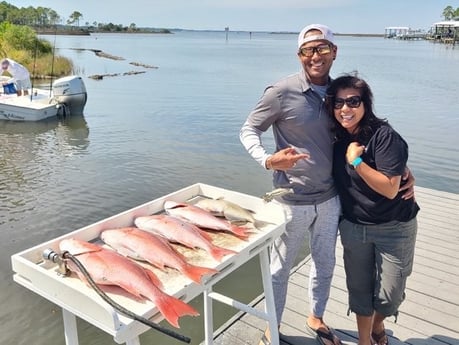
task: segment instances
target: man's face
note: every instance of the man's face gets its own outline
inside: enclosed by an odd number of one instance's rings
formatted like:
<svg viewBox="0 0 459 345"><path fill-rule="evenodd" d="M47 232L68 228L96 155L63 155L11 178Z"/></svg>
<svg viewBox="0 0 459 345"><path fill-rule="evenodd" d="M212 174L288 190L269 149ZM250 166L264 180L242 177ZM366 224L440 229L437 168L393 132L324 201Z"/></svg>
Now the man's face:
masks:
<svg viewBox="0 0 459 345"><path fill-rule="evenodd" d="M327 40L314 40L306 43L302 45L298 53L298 55L305 72L312 83L318 85L324 85L327 83L330 70L337 53L337 47ZM315 30L312 30L306 33L305 37L312 35L321 34Z"/></svg>

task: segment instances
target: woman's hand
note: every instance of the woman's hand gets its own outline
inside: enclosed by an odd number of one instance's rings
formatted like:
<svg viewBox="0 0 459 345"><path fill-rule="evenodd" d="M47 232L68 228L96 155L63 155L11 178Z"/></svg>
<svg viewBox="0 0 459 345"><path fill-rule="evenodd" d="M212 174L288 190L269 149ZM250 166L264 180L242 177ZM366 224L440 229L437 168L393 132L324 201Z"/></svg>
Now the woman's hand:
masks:
<svg viewBox="0 0 459 345"><path fill-rule="evenodd" d="M351 143L350 143L347 149L346 156L346 160L350 165L357 157L361 156L365 149L365 145L361 145L357 142L353 142Z"/></svg>

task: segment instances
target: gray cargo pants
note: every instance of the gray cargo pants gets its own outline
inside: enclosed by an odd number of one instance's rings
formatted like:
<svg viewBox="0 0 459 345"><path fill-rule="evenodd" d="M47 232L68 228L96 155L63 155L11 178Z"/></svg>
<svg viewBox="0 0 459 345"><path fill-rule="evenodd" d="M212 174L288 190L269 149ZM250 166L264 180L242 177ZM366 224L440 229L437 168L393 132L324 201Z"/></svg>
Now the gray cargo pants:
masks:
<svg viewBox="0 0 459 345"><path fill-rule="evenodd" d="M287 214L291 216L291 221L286 224L286 230L274 243L271 250L270 265L277 319L279 324L285 307L288 281L290 272L294 264L299 251L303 246L308 233L311 258L311 264L309 282L309 299L311 311L317 317L323 316L329 296L333 272L335 264L335 251L338 229L338 222L341 209L339 197L336 196L324 202L316 205L283 205Z"/></svg>

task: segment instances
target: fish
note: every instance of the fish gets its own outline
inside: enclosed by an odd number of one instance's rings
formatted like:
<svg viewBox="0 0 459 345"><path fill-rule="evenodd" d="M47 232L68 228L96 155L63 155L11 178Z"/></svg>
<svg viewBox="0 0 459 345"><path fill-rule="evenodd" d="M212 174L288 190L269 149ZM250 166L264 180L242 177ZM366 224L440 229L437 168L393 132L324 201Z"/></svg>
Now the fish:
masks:
<svg viewBox="0 0 459 345"><path fill-rule="evenodd" d="M181 203L169 200L165 200L164 207L167 214L186 220L199 227L211 230L224 231L232 233L242 239L247 239L249 236L248 232L250 229L232 224L230 221L217 217L210 212L194 205L186 203Z"/></svg>
<svg viewBox="0 0 459 345"><path fill-rule="evenodd" d="M186 261L185 257L172 247L170 243L164 238L154 234L135 227L124 227L126 228L109 229L103 230L100 235L101 239L108 245L122 255L137 260L146 261L159 269L164 270L166 266L177 270L192 280L197 283L201 283L202 277L206 275L212 275L219 272L215 269L197 266L191 264Z"/></svg>
<svg viewBox="0 0 459 345"><path fill-rule="evenodd" d="M165 214L157 214L159 215L141 216L134 219L134 223L138 228L156 233L166 238L170 241L178 243L190 248L199 248L204 250L210 254L215 260L220 261L227 255L236 254L236 252L232 250L217 246L213 244L209 235L196 226L179 218Z"/></svg>
<svg viewBox="0 0 459 345"><path fill-rule="evenodd" d="M144 297L152 301L166 320L174 327L180 328L178 320L183 315L198 316L199 312L192 307L181 300L169 295L162 291L162 284L153 272L144 268L137 263L119 254L112 250L103 248L102 246L73 238L61 240L59 244L60 251L67 251L78 259L86 269L91 277L97 285L113 285L118 286L138 298ZM82 273L70 259L67 259L69 269L77 274L80 279L87 283L86 279Z"/></svg>
<svg viewBox="0 0 459 345"><path fill-rule="evenodd" d="M270 202L276 198L276 197L280 197L285 195L294 193L294 192L293 188L277 188L273 190L264 194L262 197L262 199L266 202Z"/></svg>
<svg viewBox="0 0 459 345"><path fill-rule="evenodd" d="M257 222L252 213L252 212L240 206L235 203L229 201L222 198L214 199L205 198L198 201L195 205L199 207L212 213L217 216L223 216L228 220L234 222L248 222L254 224Z"/></svg>

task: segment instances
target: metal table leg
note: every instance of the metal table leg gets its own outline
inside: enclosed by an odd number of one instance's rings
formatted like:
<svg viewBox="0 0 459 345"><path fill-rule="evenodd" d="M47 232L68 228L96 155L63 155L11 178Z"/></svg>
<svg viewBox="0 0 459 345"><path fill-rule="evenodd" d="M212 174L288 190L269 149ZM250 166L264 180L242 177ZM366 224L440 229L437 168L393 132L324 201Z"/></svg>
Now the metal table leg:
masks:
<svg viewBox="0 0 459 345"><path fill-rule="evenodd" d="M205 289L203 293L204 304L205 332L205 345L212 345L213 343L213 303L212 299L213 298L208 295L213 292L210 286L209 288Z"/></svg>
<svg viewBox="0 0 459 345"><path fill-rule="evenodd" d="M271 338L271 345L279 345L279 336L278 325L275 308L271 276L269 265L269 247L267 247L261 251L259 255L262 277L265 299L265 311L267 315L268 319L268 325L270 330Z"/></svg>
<svg viewBox="0 0 459 345"><path fill-rule="evenodd" d="M62 310L63 314L64 329L65 341L66 345L78 345L78 338L77 329L76 316L70 312L63 308Z"/></svg>
<svg viewBox="0 0 459 345"><path fill-rule="evenodd" d="M136 337L132 339L127 341L126 344L127 345L140 345L140 342L139 337Z"/></svg>

